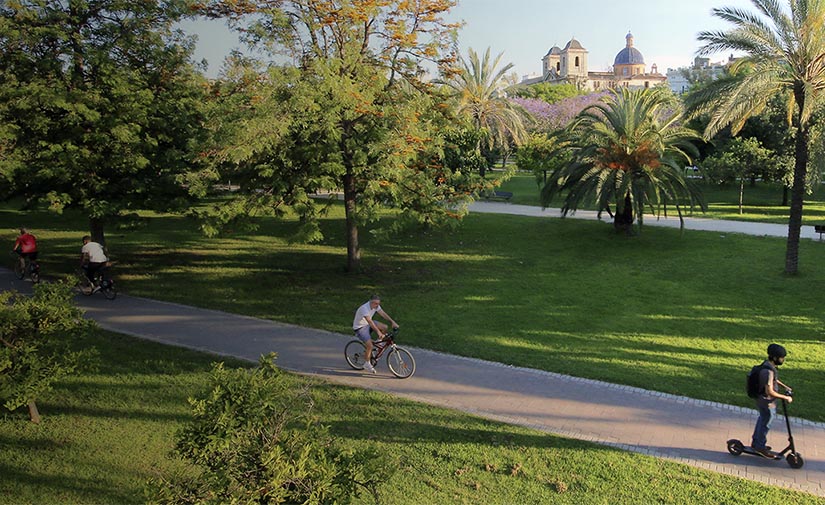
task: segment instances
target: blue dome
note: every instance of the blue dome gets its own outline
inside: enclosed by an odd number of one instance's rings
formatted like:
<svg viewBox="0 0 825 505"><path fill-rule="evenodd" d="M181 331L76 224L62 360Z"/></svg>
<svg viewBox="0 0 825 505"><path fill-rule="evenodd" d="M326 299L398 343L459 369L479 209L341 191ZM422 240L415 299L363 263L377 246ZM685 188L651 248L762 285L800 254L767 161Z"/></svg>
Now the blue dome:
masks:
<svg viewBox="0 0 825 505"><path fill-rule="evenodd" d="M633 47L626 47L619 52L616 56L614 61L614 65L639 64L644 64L643 54L639 51Z"/></svg>

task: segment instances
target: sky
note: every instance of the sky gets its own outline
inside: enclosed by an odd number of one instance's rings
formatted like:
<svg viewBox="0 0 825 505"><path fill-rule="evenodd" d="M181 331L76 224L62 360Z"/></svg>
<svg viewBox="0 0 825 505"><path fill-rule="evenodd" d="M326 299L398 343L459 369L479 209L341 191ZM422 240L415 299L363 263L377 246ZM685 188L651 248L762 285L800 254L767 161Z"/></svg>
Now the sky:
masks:
<svg viewBox="0 0 825 505"><path fill-rule="evenodd" d="M519 77L541 73L541 59L554 44L562 47L574 36L588 52L588 68L591 72L608 70L618 52L625 47L625 37L629 30L634 35L636 48L642 53L648 70L654 62L663 75L668 68L690 66L700 45L696 37L700 31L726 30L731 25L711 15L711 8L724 6L744 8L751 12L756 11L750 0L534 0L460 0L449 16L450 21L464 21L465 25L459 33L459 44L463 55L469 47L482 54L489 46L493 56L503 52L502 63L513 63L513 70ZM216 77L224 57L234 48L241 48L236 36L221 21L189 21L182 25L184 30L198 36L195 61L206 59L208 63L207 76ZM727 60L728 54L710 56L713 62Z"/></svg>

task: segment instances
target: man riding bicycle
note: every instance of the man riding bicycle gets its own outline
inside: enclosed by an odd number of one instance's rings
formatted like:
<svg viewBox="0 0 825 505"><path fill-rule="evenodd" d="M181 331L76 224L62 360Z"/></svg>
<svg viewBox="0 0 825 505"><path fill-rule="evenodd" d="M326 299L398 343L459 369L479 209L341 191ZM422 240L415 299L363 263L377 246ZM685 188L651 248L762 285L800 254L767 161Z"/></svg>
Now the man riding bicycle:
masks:
<svg viewBox="0 0 825 505"><path fill-rule="evenodd" d="M81 252L81 266L90 282L95 285L95 277L100 270L105 267L108 260L103 248L99 243L92 241L89 235L82 237L83 245ZM100 290L100 286L95 286L94 291Z"/></svg>
<svg viewBox="0 0 825 505"><path fill-rule="evenodd" d="M17 238L13 247L13 251L18 254L21 270L25 269L25 261L27 257L33 263L37 258L38 253L36 237L28 232L28 230L24 227L20 227L20 234Z"/></svg>
<svg viewBox="0 0 825 505"><path fill-rule="evenodd" d="M370 334L371 330L375 332L379 339L383 338L388 326L380 322L374 321L373 317L376 312L383 318L391 323L394 329L399 326L387 313L383 311L380 305L380 297L377 295L373 295L370 300L359 307L356 311L353 323L353 329L356 335L364 344L366 348L366 361L364 367L367 371L375 374L376 372L369 359L372 353L373 342Z"/></svg>

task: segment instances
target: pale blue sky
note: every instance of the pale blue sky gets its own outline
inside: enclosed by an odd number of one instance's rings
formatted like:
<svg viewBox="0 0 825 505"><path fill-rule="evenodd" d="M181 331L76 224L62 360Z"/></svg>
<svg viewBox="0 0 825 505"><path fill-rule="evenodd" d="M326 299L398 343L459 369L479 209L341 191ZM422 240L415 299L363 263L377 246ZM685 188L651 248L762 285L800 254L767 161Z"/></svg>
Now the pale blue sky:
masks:
<svg viewBox="0 0 825 505"><path fill-rule="evenodd" d="M700 31L723 29L729 26L710 14L711 8L723 6L743 7L755 12L750 0L629 0L624 2L608 0L461 0L450 16L453 21L462 20L466 23L458 38L464 55L469 46L481 53L489 46L494 55L504 51L502 62L512 62L518 76L541 72L541 59L554 44L562 47L574 36L588 51L589 70L606 70L613 62L614 57L625 45L625 36L629 29L635 37L635 47L641 51L649 68L655 62L662 74L668 69L691 64L699 45L695 37ZM222 22L185 22L184 29L199 36L195 58L209 61L209 76L217 75L222 60L233 47L239 47L237 39ZM714 61L726 59L728 54L713 56Z"/></svg>

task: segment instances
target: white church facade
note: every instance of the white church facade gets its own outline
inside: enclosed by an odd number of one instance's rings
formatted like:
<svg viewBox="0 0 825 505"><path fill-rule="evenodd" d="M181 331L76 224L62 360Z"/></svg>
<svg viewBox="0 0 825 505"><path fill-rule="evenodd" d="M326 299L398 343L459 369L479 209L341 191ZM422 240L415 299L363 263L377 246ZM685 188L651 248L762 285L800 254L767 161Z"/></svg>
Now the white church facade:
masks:
<svg viewBox="0 0 825 505"><path fill-rule="evenodd" d="M542 76L523 79L520 84L528 85L544 82L557 84L571 83L584 90L593 91L622 87L652 87L667 81L667 77L659 73L655 63L648 72L641 52L634 47L634 36L629 32L625 38L626 46L615 57L612 71L595 72L588 69L588 51L573 37L563 49L554 45L542 59Z"/></svg>

